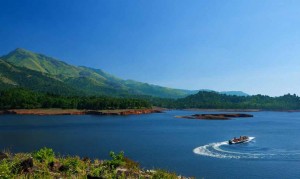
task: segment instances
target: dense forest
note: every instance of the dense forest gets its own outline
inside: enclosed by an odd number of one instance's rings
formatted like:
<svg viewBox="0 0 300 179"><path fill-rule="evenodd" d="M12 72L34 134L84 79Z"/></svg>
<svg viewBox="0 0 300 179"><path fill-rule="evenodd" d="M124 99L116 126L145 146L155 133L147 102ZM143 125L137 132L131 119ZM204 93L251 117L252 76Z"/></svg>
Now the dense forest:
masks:
<svg viewBox="0 0 300 179"><path fill-rule="evenodd" d="M97 96L64 96L47 93L41 93L19 88L8 89L0 91L0 109L24 109L47 108L78 109L91 109L95 110L114 109L131 109L150 108L153 106L168 108L183 109L191 108L214 109L250 109L273 110L300 110L300 97L294 94L294 95L289 94L278 97L273 97L262 95L244 96L240 96L220 94L216 92L199 91L197 94L188 96L188 97L177 99L170 99L147 96L124 96L123 98L119 97Z"/></svg>
<svg viewBox="0 0 300 179"><path fill-rule="evenodd" d="M173 99L163 100L161 99L156 101L151 99L151 103L162 107L183 109L190 108L215 109L252 109L273 110L300 110L300 97L294 94L293 95L289 94L283 96L277 97L272 97L264 95L242 96L229 95L221 94L215 92L199 91L197 94L191 95L187 97L175 100Z"/></svg>
<svg viewBox="0 0 300 179"><path fill-rule="evenodd" d="M196 94L187 96L186 98L172 99L161 98L146 96L137 96L135 97L147 100L151 105L165 108L182 109L194 108L205 109L250 109L273 110L300 110L300 97L294 94L293 95L289 94L277 97L272 97L264 95L241 96L221 94L216 92L210 91L200 91Z"/></svg>
<svg viewBox="0 0 300 179"><path fill-rule="evenodd" d="M79 96L62 96L50 94L39 93L24 89L16 88L12 88L14 89L4 90L0 91L0 109L24 109L47 108L51 108L74 109L91 109L95 110L114 109L130 109L151 108L151 104L147 101L142 99L128 98L118 98L102 96L91 96L87 97Z"/></svg>

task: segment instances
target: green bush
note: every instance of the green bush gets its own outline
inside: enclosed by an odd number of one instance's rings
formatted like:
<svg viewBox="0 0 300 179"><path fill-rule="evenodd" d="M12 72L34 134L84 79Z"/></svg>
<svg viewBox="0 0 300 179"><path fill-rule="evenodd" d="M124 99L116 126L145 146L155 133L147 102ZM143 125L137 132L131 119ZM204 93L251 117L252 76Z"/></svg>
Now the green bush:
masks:
<svg viewBox="0 0 300 179"><path fill-rule="evenodd" d="M11 176L11 165L8 161L7 163L7 160L2 160L0 163L0 178L10 178Z"/></svg>
<svg viewBox="0 0 300 179"><path fill-rule="evenodd" d="M114 169L120 166L124 166L126 163L125 164L124 152L120 152L119 154L115 154L115 153L111 151L110 154L110 158L111 156L112 160L108 161L105 162L106 165L112 169Z"/></svg>
<svg viewBox="0 0 300 179"><path fill-rule="evenodd" d="M40 149L40 150L33 153L33 158L39 161L40 162L44 162L49 163L53 161L54 161L55 155L54 151L52 149L44 147L45 148Z"/></svg>
<svg viewBox="0 0 300 179"><path fill-rule="evenodd" d="M98 177L102 176L102 174L104 170L104 168L99 166L95 167L92 167L90 170L90 174L94 177Z"/></svg>
<svg viewBox="0 0 300 179"><path fill-rule="evenodd" d="M84 173L85 169L86 167L87 169L87 167L84 161L80 160L80 158L78 157L68 157L62 160L64 161L62 163L65 168L66 166L67 172L67 173L72 174Z"/></svg>

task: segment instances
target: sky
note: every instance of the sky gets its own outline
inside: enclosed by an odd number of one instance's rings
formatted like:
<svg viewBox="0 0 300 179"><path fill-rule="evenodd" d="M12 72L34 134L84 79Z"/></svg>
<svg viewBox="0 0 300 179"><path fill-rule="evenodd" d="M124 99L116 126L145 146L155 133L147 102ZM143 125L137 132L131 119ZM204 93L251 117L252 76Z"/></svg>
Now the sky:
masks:
<svg viewBox="0 0 300 179"><path fill-rule="evenodd" d="M277 96L289 93L300 95L300 0L263 0L217 0L150 0L7 0L0 0L0 55L4 55L17 48L22 48L47 55L77 66L86 66L100 69L124 79L130 79L168 87L193 90L204 89L210 89L218 91L227 91L234 90L243 91L249 94L262 94Z"/></svg>

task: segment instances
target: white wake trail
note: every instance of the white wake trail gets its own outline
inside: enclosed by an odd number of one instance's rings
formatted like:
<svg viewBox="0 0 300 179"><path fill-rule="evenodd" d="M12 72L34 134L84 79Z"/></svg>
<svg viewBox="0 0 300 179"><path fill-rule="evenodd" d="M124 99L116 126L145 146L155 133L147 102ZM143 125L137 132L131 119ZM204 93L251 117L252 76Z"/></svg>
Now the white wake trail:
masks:
<svg viewBox="0 0 300 179"><path fill-rule="evenodd" d="M300 161L300 150L287 150L273 149L271 148L266 150L265 148L259 148L251 146L248 147L244 146L243 147L244 143L240 144L229 145L227 141L212 143L202 146L198 147L193 150L194 153L199 155L211 157L216 158L240 159L255 159L276 160L287 160ZM248 152L242 152L232 151L229 149L236 150L248 150ZM245 143L251 142L256 138L254 137L249 137L249 141Z"/></svg>
<svg viewBox="0 0 300 179"><path fill-rule="evenodd" d="M196 148L192 151L196 154L217 158L237 158L235 159L244 158L257 158L261 155L265 155L263 154L258 154L246 153L231 151L227 151L220 148L220 147L228 145L228 141L224 141L222 142L212 143L202 146ZM256 137L249 137L249 141L246 142L251 142Z"/></svg>

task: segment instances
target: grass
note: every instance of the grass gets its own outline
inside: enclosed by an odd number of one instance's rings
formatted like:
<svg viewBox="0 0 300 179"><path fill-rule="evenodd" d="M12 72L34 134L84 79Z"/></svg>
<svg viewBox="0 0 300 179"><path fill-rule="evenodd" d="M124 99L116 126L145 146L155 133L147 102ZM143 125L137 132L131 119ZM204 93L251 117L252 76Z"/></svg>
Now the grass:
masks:
<svg viewBox="0 0 300 179"><path fill-rule="evenodd" d="M184 177L180 177L173 173L162 170L145 170L141 169L138 163L124 156L123 152L118 153L110 152L111 160L102 160L96 159L92 160L88 158L81 158L78 156L62 156L56 155L52 149L46 148L30 153L21 153L13 154L8 151L3 152L7 157L1 160L0 161L0 178L6 179L15 178L88 178L121 179L125 178L152 179L171 179L186 178Z"/></svg>

